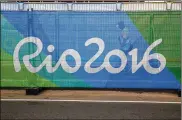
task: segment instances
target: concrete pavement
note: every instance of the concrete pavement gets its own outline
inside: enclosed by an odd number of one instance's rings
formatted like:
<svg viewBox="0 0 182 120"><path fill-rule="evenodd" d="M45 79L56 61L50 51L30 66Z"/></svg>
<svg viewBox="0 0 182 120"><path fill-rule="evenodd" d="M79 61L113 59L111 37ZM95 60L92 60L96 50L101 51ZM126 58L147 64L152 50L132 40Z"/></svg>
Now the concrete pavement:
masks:
<svg viewBox="0 0 182 120"><path fill-rule="evenodd" d="M154 104L148 103L108 103L86 102L59 102L53 101L55 102L45 102L47 101L42 102L28 101L29 102L17 101L1 101L1 119L55 119L107 119L127 119L136 120L134 119L143 120L180 120L181 116L181 104L164 104L152 103Z"/></svg>
<svg viewBox="0 0 182 120"><path fill-rule="evenodd" d="M67 90L62 91L60 90L49 90L44 92L37 96L26 96L24 90L1 90L1 119L90 119L119 119L142 120L180 120L181 116L181 98L177 97L177 95L173 93L157 92L129 92L107 91L89 91Z"/></svg>

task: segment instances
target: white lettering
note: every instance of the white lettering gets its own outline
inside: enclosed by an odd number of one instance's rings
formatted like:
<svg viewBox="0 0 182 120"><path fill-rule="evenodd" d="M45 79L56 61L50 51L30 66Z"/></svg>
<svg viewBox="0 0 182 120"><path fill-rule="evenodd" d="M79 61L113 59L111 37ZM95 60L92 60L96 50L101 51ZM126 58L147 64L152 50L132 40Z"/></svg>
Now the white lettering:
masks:
<svg viewBox="0 0 182 120"><path fill-rule="evenodd" d="M35 37L27 37L20 41L15 48L13 56L14 61L14 67L16 72L19 72L21 69L19 58L19 53L22 46L27 43L33 43L36 45L37 49L33 54L23 56L23 62L28 70L33 73L39 72L42 68L42 67L46 66L48 73L52 73L56 71L60 65L61 65L64 71L70 73L74 73L78 71L81 66L81 57L79 53L76 50L72 49L65 50L60 57L58 61L54 67L52 65L52 56L48 55L41 64L37 67L32 66L30 62L30 60L36 57L41 53L43 46L43 45L40 39ZM102 39L98 38L91 38L85 42L85 46L89 46L89 45L94 43L98 45L99 48L96 54L87 61L84 67L84 68L87 73L96 73L100 71L105 68L108 72L113 74L120 73L125 67L127 63L127 58L124 52L118 49L113 50L108 53L105 58L103 64L96 68L92 68L91 65L95 60L99 58L99 56L103 53L105 46L104 42ZM142 60L138 63L137 62L138 49L134 48L136 49L131 50L128 54L132 56L132 73L134 73L143 65L146 71L151 74L157 74L161 72L165 67L166 65L166 61L165 57L161 54L160 53L156 53L150 54L153 48L160 44L162 41L162 39L158 39L160 40L157 40L149 46L144 54L144 56ZM109 60L112 55L118 56L121 60L121 64L120 66L116 68L111 65ZM150 59L155 59L159 61L160 62L160 66L158 68L154 68L149 64L149 60L152 60ZM74 67L72 67L67 63L66 58L69 55L73 57L76 63ZM54 47L53 45L49 45L47 48L48 52L53 52L55 48Z"/></svg>

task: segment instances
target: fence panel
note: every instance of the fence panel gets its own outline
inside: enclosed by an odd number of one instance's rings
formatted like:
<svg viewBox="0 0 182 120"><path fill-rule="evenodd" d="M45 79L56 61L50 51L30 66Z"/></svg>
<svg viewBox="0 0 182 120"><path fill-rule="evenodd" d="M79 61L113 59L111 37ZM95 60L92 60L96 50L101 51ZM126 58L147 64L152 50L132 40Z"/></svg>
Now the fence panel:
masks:
<svg viewBox="0 0 182 120"><path fill-rule="evenodd" d="M181 26L181 3L172 3L170 7L165 3L132 3L20 3L5 3L1 4L1 68L1 87L62 87L75 88L79 87L90 88L141 88L164 89L179 89L181 84L181 54L180 50Z"/></svg>

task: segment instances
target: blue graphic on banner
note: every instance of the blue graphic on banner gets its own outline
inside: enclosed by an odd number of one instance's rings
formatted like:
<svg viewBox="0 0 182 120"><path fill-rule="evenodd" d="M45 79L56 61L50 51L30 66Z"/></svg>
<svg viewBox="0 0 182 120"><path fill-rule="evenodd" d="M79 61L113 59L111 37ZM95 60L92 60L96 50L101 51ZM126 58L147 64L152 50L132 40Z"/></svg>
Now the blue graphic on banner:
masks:
<svg viewBox="0 0 182 120"><path fill-rule="evenodd" d="M72 49L77 50L81 57L81 67L77 72L73 73L64 73L72 76L76 79L82 80L87 83L94 88L178 88L180 85L173 74L166 68L158 74L153 75L149 73L145 70L143 66L135 73L131 73L131 56L127 53L136 47L138 50L137 62L139 63L143 58L145 52L149 45L144 39L133 23L125 12L58 12L48 12L50 11L42 12L37 11L27 12L4 12L3 10L2 14L17 30L24 38L31 36L36 37L42 40L43 45L43 49L42 53L46 56L51 54L55 63L59 60L59 58L64 51L68 49ZM108 52L115 49L119 49L123 51L127 56L127 64L124 70L117 74L112 74L104 69L94 74L88 73L84 70L84 66L88 60L94 56L98 51L98 44L92 44L88 46L85 46L85 42L89 39L95 37L100 38L105 42L105 47L103 52L90 66L94 68L101 66L104 61L104 59ZM38 72L40 75L54 82L59 86L63 86L62 80L66 79L60 75L61 67L53 73L47 73L45 68ZM122 63L118 56L111 56L110 61L111 65L117 68L117 67L121 65ZM5 51L12 55L15 47L19 41L16 41L12 48L7 48L2 46ZM75 61L73 57L69 56L66 59L70 66L75 66ZM24 56L24 55L29 53L26 44L22 49L25 51L20 51L20 56ZM55 49L53 53L49 53L46 48L50 45L54 45ZM158 64L152 64L157 67L158 67ZM154 61L151 63L158 63Z"/></svg>

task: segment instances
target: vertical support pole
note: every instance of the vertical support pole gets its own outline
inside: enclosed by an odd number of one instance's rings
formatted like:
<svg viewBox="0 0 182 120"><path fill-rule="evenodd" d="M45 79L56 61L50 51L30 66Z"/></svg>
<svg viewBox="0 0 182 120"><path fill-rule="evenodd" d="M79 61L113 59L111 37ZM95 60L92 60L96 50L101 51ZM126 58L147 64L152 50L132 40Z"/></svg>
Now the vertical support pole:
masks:
<svg viewBox="0 0 182 120"><path fill-rule="evenodd" d="M57 46L56 46L58 50L60 48L59 44L60 46L59 41L59 12L57 10L55 16L55 20L56 34L56 38ZM59 59L59 54L58 53L60 52L56 52L56 60L60 60ZM56 61L56 62L57 62L58 61Z"/></svg>
<svg viewBox="0 0 182 120"><path fill-rule="evenodd" d="M154 14L152 14L154 13L150 14L150 40L149 40L151 44L153 41L153 26Z"/></svg>
<svg viewBox="0 0 182 120"><path fill-rule="evenodd" d="M38 95L43 89L38 87L37 84L37 75L36 78L32 77L30 77L34 74L31 73L28 75L32 75L30 76L28 76L28 88L26 88L26 95ZM33 15L32 11L33 13L33 8L29 9L27 11L27 15L28 21L27 19L28 29L28 37L33 36L34 36L33 20ZM29 54L32 52L33 48L34 47L29 44L28 45L28 50ZM33 61L31 59L31 63L33 62L34 67L35 66L35 62L37 61L33 60ZM35 79L32 79L33 78Z"/></svg>
<svg viewBox="0 0 182 120"><path fill-rule="evenodd" d="M34 26L34 12L32 7L30 13L31 13L30 22L31 26L30 24L31 36L35 36L34 29L35 31ZM33 85L35 87L39 86L37 84L37 74L34 75L36 76L35 81L34 79L32 83ZM32 62L33 66L36 66L36 60L37 58L33 59L32 58ZM34 47L35 46L31 45L31 53L35 52L34 51Z"/></svg>
<svg viewBox="0 0 182 120"><path fill-rule="evenodd" d="M180 21L181 27L180 31L181 29L181 36L180 34L181 38L181 48L180 46L181 53L180 51L181 55L180 53L181 57L181 67L180 65L181 69L181 75L180 84L180 88L178 92L178 96L181 97L181 89L182 85L181 87L182 75L182 47L181 49L182 45L182 0L181 1L181 12L180 10L181 14L181 20Z"/></svg>
<svg viewBox="0 0 182 120"><path fill-rule="evenodd" d="M33 35L33 17L32 10L34 9L30 8L32 9L28 9L27 13L28 11L27 15L28 13L28 37L34 36ZM28 76L28 87L35 87L36 86L35 83L36 85L36 80L31 80L31 76L32 74L31 73L29 74L30 76ZM29 54L31 54L33 50L33 48L32 44L28 44L28 50ZM35 66L34 61L35 60L30 59L31 63L33 63L33 66Z"/></svg>
<svg viewBox="0 0 182 120"><path fill-rule="evenodd" d="M2 25L1 27L2 22L0 22L0 28L1 26L0 33L0 47L2 48L2 40L1 37L2 39L1 35L2 29ZM1 74L2 64L1 66L2 62L2 56L1 51L2 49L0 49L0 72ZM1 18L0 19L2 20L2 17L1 10L0 11L0 13L1 17L0 15ZM1 9L1 1L0 2L0 9ZM0 76L1 81L2 79L2 77Z"/></svg>
<svg viewBox="0 0 182 120"><path fill-rule="evenodd" d="M33 13L33 9L32 7L30 12L31 12L30 22L31 26L30 28L31 32L31 36L35 36L34 29L34 23L33 25L34 21L33 15L34 17ZM32 62L35 67L35 65L36 59L35 58ZM32 51L31 52L35 51L34 50L33 46L31 46Z"/></svg>
<svg viewBox="0 0 182 120"><path fill-rule="evenodd" d="M30 37L30 33L31 35L30 30L30 21L29 8L27 10L27 21L28 33L28 37ZM26 87L30 87L31 86L31 82L29 78L31 77L29 77L30 73L29 73L27 77L28 86ZM30 55L30 44L28 44L28 52Z"/></svg>
<svg viewBox="0 0 182 120"><path fill-rule="evenodd" d="M30 37L30 30L29 17L29 7L27 10L27 21L28 33L28 37ZM28 43L28 53L30 53L30 45Z"/></svg>

